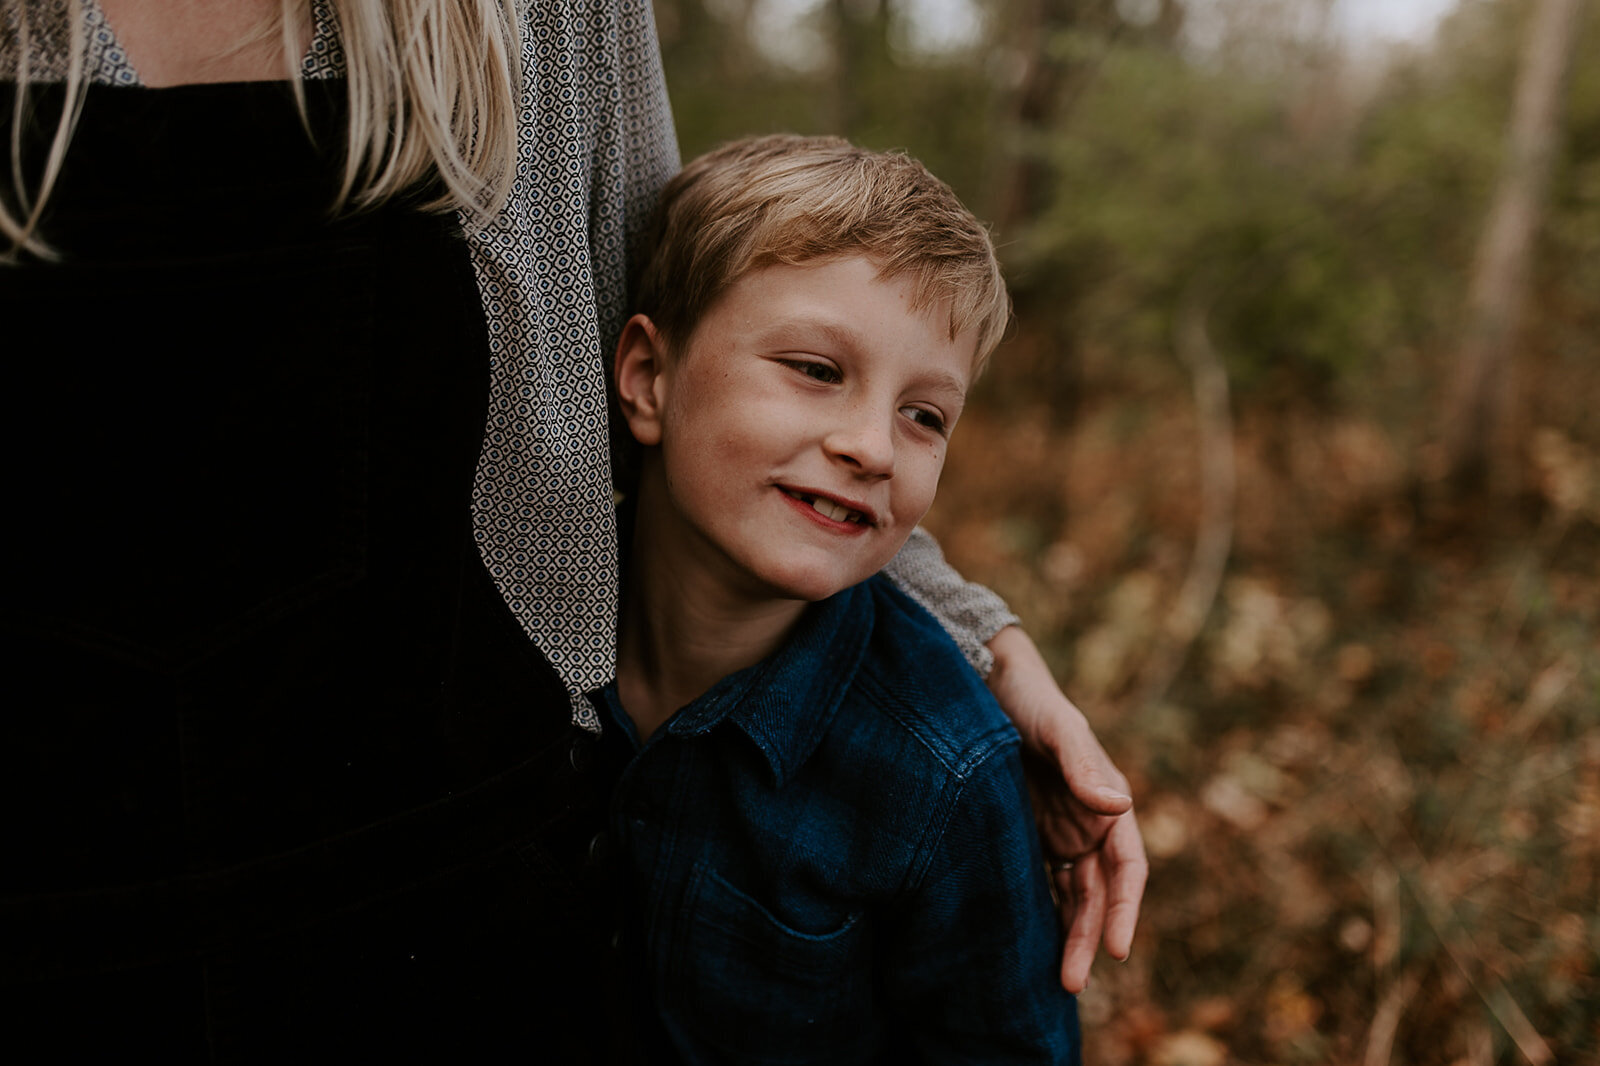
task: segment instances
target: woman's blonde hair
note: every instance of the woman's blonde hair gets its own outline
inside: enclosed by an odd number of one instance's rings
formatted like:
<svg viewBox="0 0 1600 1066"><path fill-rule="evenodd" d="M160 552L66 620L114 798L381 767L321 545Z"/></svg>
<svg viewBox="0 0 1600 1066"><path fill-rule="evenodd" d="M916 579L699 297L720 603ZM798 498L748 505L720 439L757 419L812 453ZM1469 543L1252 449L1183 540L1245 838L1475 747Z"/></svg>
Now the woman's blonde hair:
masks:
<svg viewBox="0 0 1600 1066"><path fill-rule="evenodd" d="M637 311L649 316L673 348L680 348L717 298L748 272L775 263L795 264L857 254L873 259L884 279L910 278L913 310L948 306L950 337L975 329L980 366L998 344L1010 320L1010 302L988 231L944 184L919 162L901 153L869 151L838 138L779 134L732 141L692 161L665 187L636 270Z"/></svg>
<svg viewBox="0 0 1600 1066"><path fill-rule="evenodd" d="M434 210L462 210L478 218L489 218L502 208L515 176L522 49L522 21L517 0L327 0L345 59L349 103L347 147L342 185L331 209L368 208L414 188L437 175L445 188L424 207ZM0 26L0 56L9 51L18 58L9 154L12 206L0 197L0 231L12 247L48 257L50 250L38 232L39 221L66 154L88 85L82 0L70 0L63 108L34 189L28 188L20 155L27 93L42 27L32 26L28 0L5 0ZM299 49L312 19L311 0L280 0L279 11L258 36L281 34L288 78L304 111Z"/></svg>

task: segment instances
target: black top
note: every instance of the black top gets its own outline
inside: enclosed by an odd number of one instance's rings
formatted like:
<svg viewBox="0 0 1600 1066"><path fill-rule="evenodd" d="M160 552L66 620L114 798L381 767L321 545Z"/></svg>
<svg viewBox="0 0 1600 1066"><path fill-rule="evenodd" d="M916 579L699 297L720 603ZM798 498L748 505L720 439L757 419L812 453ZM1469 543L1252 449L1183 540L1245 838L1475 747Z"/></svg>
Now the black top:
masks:
<svg viewBox="0 0 1600 1066"><path fill-rule="evenodd" d="M6 860L0 873L0 995L8 1034L32 1029L62 1054L151 1049L168 1061L236 1061L473 1049L523 1054L554 1046L541 1016L573 1040L561 1062L590 1046L604 913L580 870L601 803L560 682L496 593L473 543L469 499L487 411L488 343L472 266L454 218L400 203L332 218L343 131L343 82L308 83L309 136L284 83L91 90L42 229L61 259L0 268L0 322L9 334L0 415L9 502L3 619L10 708L0 721ZM60 97L34 91L39 128L25 131L24 169L38 165ZM5 89L0 105L8 141L12 99Z"/></svg>

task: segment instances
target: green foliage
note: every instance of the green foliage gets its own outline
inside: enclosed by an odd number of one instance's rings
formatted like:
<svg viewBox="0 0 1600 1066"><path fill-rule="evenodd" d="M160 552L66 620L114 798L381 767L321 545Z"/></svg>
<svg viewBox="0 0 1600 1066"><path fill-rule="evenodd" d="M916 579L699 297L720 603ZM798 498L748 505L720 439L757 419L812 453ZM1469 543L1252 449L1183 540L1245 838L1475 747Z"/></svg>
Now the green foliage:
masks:
<svg viewBox="0 0 1600 1066"><path fill-rule="evenodd" d="M1229 65L1177 62L1168 51L1145 46L1112 53L1074 110L1069 126L1049 138L1054 197L1020 241L1015 262L1019 286L1045 289L1075 310L1080 331L1123 352L1162 355L1168 350L1172 311L1190 288L1211 302L1210 328L1238 388L1280 384L1314 397L1371 373L1390 352L1435 336L1447 322L1474 233L1461 219L1478 217L1494 170L1501 121L1484 121L1484 93L1468 94L1447 77L1398 76L1363 116L1338 98L1338 81L1313 74L1295 84L1255 79Z"/></svg>
<svg viewBox="0 0 1600 1066"><path fill-rule="evenodd" d="M711 6L696 0L656 0L655 9L679 140L686 159L723 141L746 134L791 130L811 133L827 127L828 118L813 87L766 62L752 51L747 35L751 4L742 0Z"/></svg>
<svg viewBox="0 0 1600 1066"><path fill-rule="evenodd" d="M1450 346L1478 228L1498 167L1526 2L1468 1L1444 26L1437 48L1395 64L1377 90L1363 89L1320 40L1239 41L1220 53L1194 54L1174 32L1137 32L1094 5L1047 5L1044 23L1022 25L1028 8L1004 1L987 4L989 41L942 56L917 56L899 45L911 10L903 4L833 2L817 6L807 27L822 50L807 65L789 66L749 48L754 0L722 0L712 8L695 0L658 0L668 73L686 155L742 133L775 129L841 132L873 147L904 147L925 160L974 206L1006 226L998 235L1018 301L1058 355L1025 368L1047 394L1070 394L1082 374L1073 354L1109 351L1121 365L1169 362L1173 311L1187 295L1207 300L1212 336L1240 392L1333 401L1398 388L1408 409L1420 401L1415 354ZM1600 65L1579 63L1573 87L1572 155L1554 197L1550 232L1561 288L1575 293L1600 287ZM1053 94L1021 118L1016 76L1029 63L1053 76ZM1021 169L1032 170L1035 188L1022 213L1007 211L1003 186ZM1167 4L1164 24L1177 25L1178 5Z"/></svg>
<svg viewBox="0 0 1600 1066"><path fill-rule="evenodd" d="M713 7L698 0L657 0L656 7L680 146L687 159L725 140L749 134L780 131L839 134L871 148L910 150L971 203L979 202L992 156L987 133L995 104L990 74L977 50L950 56L915 56L901 47L898 8L884 10L872 4L822 3L805 25L828 49L809 64L790 64L755 50L748 35L766 31L751 26L756 0L724 0ZM848 62L840 53L841 41L849 41Z"/></svg>

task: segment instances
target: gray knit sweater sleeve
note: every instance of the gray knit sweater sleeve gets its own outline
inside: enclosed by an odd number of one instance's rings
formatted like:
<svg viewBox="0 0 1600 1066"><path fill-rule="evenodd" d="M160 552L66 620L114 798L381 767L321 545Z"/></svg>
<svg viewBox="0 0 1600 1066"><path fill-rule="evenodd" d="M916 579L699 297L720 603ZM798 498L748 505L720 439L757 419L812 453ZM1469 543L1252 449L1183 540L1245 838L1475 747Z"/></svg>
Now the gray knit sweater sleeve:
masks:
<svg viewBox="0 0 1600 1066"><path fill-rule="evenodd" d="M993 657L986 645L989 640L1004 627L1019 621L1000 598L986 587L964 580L945 560L937 542L921 527L913 531L905 546L883 571L895 584L934 615L955 640L965 656L981 676L987 677L993 666Z"/></svg>

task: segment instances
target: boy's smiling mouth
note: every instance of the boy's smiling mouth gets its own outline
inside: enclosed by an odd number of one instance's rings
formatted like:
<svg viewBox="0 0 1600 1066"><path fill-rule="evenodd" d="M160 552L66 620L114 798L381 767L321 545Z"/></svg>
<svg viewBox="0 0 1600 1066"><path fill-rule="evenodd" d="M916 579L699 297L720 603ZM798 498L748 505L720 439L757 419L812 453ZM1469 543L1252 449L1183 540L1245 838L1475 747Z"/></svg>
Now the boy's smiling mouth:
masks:
<svg viewBox="0 0 1600 1066"><path fill-rule="evenodd" d="M809 506L819 514L834 521L865 526L873 523L869 514L853 509L826 497L813 493L778 486L781 492L792 499Z"/></svg>

